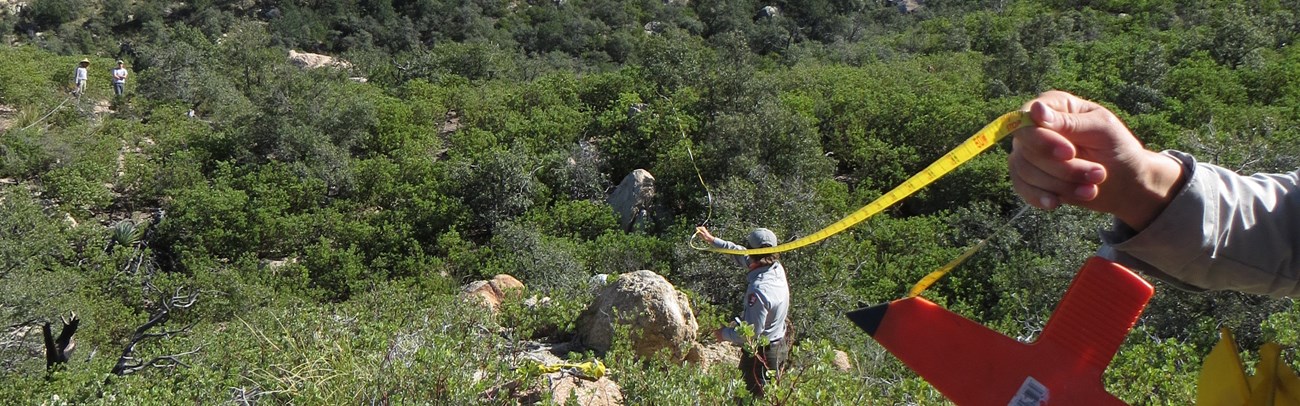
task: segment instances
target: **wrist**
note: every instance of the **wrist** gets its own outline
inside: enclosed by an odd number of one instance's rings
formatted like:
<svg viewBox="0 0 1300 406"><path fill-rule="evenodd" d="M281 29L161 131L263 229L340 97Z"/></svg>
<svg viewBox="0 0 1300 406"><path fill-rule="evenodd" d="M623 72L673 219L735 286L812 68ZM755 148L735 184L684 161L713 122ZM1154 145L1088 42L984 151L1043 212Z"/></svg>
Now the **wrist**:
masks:
<svg viewBox="0 0 1300 406"><path fill-rule="evenodd" d="M1112 213L1121 221L1136 231L1144 230L1163 211L1179 192L1190 174L1185 170L1183 162L1175 157L1149 150L1143 160L1143 164L1137 172L1137 187L1132 192L1132 204Z"/></svg>

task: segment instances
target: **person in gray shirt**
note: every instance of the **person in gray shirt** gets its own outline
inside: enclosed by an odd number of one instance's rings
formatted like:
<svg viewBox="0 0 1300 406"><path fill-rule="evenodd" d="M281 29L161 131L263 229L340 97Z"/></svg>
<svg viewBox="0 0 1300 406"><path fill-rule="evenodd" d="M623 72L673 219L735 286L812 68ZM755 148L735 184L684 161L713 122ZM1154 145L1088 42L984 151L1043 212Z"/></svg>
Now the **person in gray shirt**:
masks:
<svg viewBox="0 0 1300 406"><path fill-rule="evenodd" d="M1097 254L1189 290L1230 290L1279 297L1300 295L1300 191L1300 171L1245 176L1218 166L1197 162L1191 155L1176 151L1148 151L1119 119L1105 107L1064 92L1051 91L1026 104L1030 117L1037 125L1016 130L1008 163L1014 190L1030 205L1049 210L1069 204L1114 215L1113 227L1100 233L1104 245Z"/></svg>
<svg viewBox="0 0 1300 406"><path fill-rule="evenodd" d="M779 375L791 347L787 317L789 312L790 300L789 288L784 268L777 253L757 255L732 255L736 264L748 270L742 315L737 321L754 326L756 345L747 345L746 339L737 333L735 325L716 330L713 335L720 341L729 341L741 347L743 351L739 365L748 390L757 398L762 398L765 392L764 388L768 382L767 371L774 370ZM703 240L718 248L741 250L752 248L770 247L778 245L778 239L773 232L765 228L758 228L749 233L746 239L747 246L743 246L715 237L704 227L697 227L697 231Z"/></svg>

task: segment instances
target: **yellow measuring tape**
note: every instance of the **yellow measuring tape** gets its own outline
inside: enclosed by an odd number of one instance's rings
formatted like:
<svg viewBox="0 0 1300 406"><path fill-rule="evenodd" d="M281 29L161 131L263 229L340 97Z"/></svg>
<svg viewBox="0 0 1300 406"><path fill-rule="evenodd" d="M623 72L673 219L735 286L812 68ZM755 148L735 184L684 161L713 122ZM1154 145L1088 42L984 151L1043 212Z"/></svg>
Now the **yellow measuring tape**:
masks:
<svg viewBox="0 0 1300 406"><path fill-rule="evenodd" d="M976 245L969 248L956 258L947 263L936 270L926 275L912 287L906 297L910 298L918 296L940 279L984 247L993 238L993 234L979 241ZM1005 226L1012 224L1015 220L1028 211L1029 206L1025 206L1006 222Z"/></svg>
<svg viewBox="0 0 1300 406"><path fill-rule="evenodd" d="M997 118L967 140L921 171L880 197L847 216L821 230L788 243L770 247L742 250L725 249L713 247L695 247L701 250L726 254L745 255L754 255L783 252L806 246L823 240L863 221L940 178L987 149L1019 128L1034 125L1025 112L1013 111ZM970 252L957 259L957 263L969 256Z"/></svg>

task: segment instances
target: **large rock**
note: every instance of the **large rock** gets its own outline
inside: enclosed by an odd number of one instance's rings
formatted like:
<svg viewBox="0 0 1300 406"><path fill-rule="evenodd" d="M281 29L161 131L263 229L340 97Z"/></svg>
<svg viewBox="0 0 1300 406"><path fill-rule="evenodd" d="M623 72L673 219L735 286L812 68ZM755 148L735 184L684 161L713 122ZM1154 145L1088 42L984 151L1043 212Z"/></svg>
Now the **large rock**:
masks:
<svg viewBox="0 0 1300 406"><path fill-rule="evenodd" d="M848 354L843 351L839 350L834 350L834 358L832 363L838 370L847 372L852 370L852 365L849 358Z"/></svg>
<svg viewBox="0 0 1300 406"><path fill-rule="evenodd" d="M914 13L918 10L923 7L923 0L890 0L897 8L899 12L906 14Z"/></svg>
<svg viewBox="0 0 1300 406"><path fill-rule="evenodd" d="M620 217L620 224L625 231L632 231L637 224L647 220L649 209L651 207L654 195L654 177L647 171L643 169L636 169L625 177L607 200Z"/></svg>
<svg viewBox="0 0 1300 406"><path fill-rule="evenodd" d="M614 406L624 404L620 386L607 376L595 381L588 381L572 376L565 376L558 373L550 377L553 402L558 405L565 405L571 397L581 406Z"/></svg>
<svg viewBox="0 0 1300 406"><path fill-rule="evenodd" d="M587 381L563 372L558 372L543 375L539 378L526 381L516 380L492 387L480 394L480 399L487 403L526 404L537 404L542 402L544 393L550 391L552 404L564 405L572 398L580 406L614 406L624 404L620 386L607 376L594 381Z"/></svg>
<svg viewBox="0 0 1300 406"><path fill-rule="evenodd" d="M324 67L350 68L350 63L325 55L305 52L300 53L290 49L288 58L290 63L301 68L308 69L314 69Z"/></svg>
<svg viewBox="0 0 1300 406"><path fill-rule="evenodd" d="M617 280L599 290L593 302L579 317L577 325L577 338L583 345L601 352L608 351L612 344L615 323L629 325L632 348L637 355L647 357L665 349L675 360L681 360L696 338L698 326L687 296L661 276L647 269L619 275Z"/></svg>
<svg viewBox="0 0 1300 406"><path fill-rule="evenodd" d="M730 342L719 342L706 345L702 344L698 344L691 348L686 357L686 361L696 365L705 370L709 369L714 365L721 365L733 367L738 365L741 354L741 349Z"/></svg>
<svg viewBox="0 0 1300 406"><path fill-rule="evenodd" d="M491 285L490 281L481 280L472 282L462 288L462 298L467 301L483 305L490 309L495 310L500 304L503 295Z"/></svg>
<svg viewBox="0 0 1300 406"><path fill-rule="evenodd" d="M643 26L645 34L650 35L657 34L661 34L666 31L669 27L668 25L662 22L658 21L650 21Z"/></svg>
<svg viewBox="0 0 1300 406"><path fill-rule="evenodd" d="M525 287L522 282L510 275L506 274L499 274L494 276L490 283L498 289L504 295L510 295L515 296L522 295Z"/></svg>
<svg viewBox="0 0 1300 406"><path fill-rule="evenodd" d="M472 282L462 287L462 298L482 305L495 312L503 301L512 297L516 298L521 296L525 287L519 280L507 274L500 274L489 280L483 280Z"/></svg>

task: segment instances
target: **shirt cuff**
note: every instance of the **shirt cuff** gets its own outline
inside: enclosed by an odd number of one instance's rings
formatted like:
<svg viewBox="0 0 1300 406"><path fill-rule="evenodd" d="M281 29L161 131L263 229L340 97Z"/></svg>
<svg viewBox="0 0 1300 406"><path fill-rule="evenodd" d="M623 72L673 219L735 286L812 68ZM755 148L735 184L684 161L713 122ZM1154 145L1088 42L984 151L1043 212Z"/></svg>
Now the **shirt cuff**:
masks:
<svg viewBox="0 0 1300 406"><path fill-rule="evenodd" d="M1195 159L1186 153L1169 150L1161 153L1182 163L1184 183L1163 211L1157 215L1147 227L1139 232L1113 217L1111 228L1100 231L1100 239L1106 246L1099 252L1105 257L1186 288L1191 287L1185 283L1189 275L1176 275L1181 270L1187 269L1188 265L1205 254L1205 241L1202 224L1207 214L1205 194L1209 187L1199 174Z"/></svg>
<svg viewBox="0 0 1300 406"><path fill-rule="evenodd" d="M721 334L725 340L737 345L743 345L744 343L736 332L734 328L730 327L720 329Z"/></svg>

